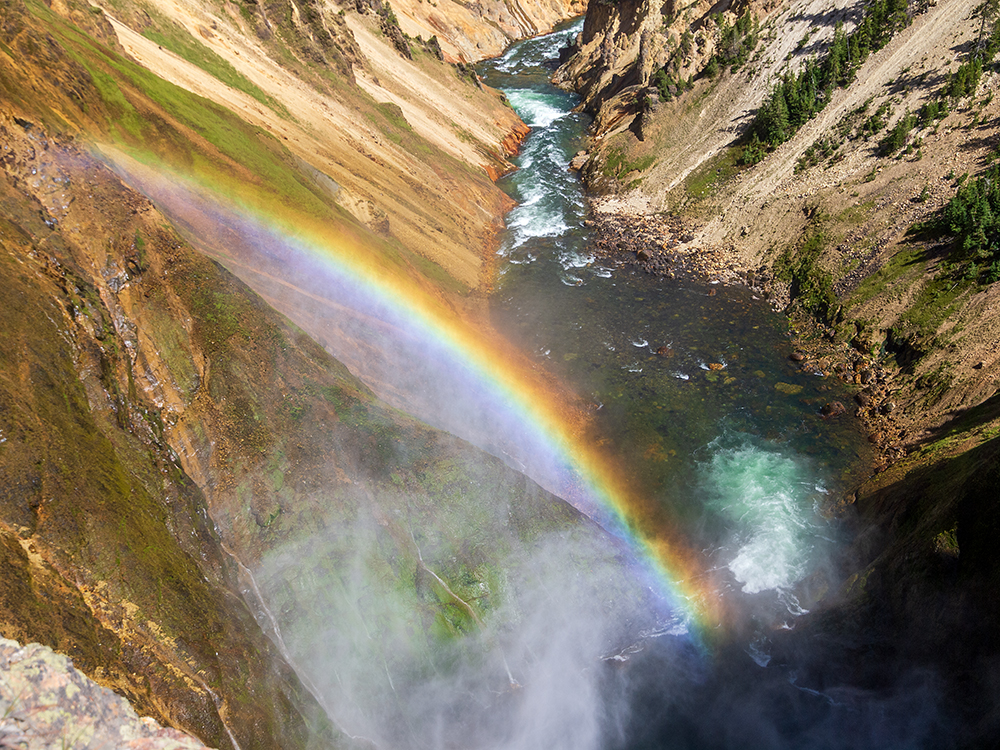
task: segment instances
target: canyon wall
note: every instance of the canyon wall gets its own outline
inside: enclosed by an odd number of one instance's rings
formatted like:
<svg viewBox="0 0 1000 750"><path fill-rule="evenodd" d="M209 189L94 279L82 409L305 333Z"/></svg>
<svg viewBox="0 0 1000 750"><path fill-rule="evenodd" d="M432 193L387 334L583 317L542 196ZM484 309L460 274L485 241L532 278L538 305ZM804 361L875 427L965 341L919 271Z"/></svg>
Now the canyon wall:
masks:
<svg viewBox="0 0 1000 750"><path fill-rule="evenodd" d="M550 564L577 581L586 569L594 590L566 581L566 607L632 611L641 622L644 593L622 576L617 549L592 522L495 458L387 406L309 337L188 240L201 240L195 213L166 214L152 201L181 186L191 197L208 194L261 219L320 228L387 278L404 278L441 307L477 314L477 294L489 278L488 247L508 202L489 177L503 171L525 128L499 95L423 46L404 55L374 17L325 5L88 4L5 0L0 7L0 274L5 292L0 359L0 634L24 642L37 641L70 656L78 670L129 699L138 712L221 748L370 746L372 737L404 745L416 726L476 694L470 732L510 725L516 687L510 669L531 669L541 651L516 655L493 633L538 626L537 568ZM438 707L396 701L397 689L427 696L427 678L474 663L477 685L459 681ZM216 248L234 249L220 220Z"/></svg>
<svg viewBox="0 0 1000 750"><path fill-rule="evenodd" d="M456 61L473 62L499 55L513 41L549 32L560 23L583 14L587 6L586 0L488 0L474 3L463 3L448 0L432 3L421 0L397 0L393 5L403 31L412 36L437 37L445 55Z"/></svg>

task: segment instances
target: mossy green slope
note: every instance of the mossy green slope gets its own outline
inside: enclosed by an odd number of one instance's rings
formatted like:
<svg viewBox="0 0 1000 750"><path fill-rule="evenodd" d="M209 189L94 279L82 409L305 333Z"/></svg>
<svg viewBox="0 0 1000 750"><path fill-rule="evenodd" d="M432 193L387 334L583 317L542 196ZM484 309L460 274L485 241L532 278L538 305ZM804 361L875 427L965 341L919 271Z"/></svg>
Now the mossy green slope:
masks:
<svg viewBox="0 0 1000 750"><path fill-rule="evenodd" d="M6 149L0 162L2 276L10 311L0 322L0 462L4 587L3 635L44 642L79 656L83 669L129 696L141 709L219 746L274 747L345 743L285 661L290 656L335 710L345 706L341 689L320 679L310 656L333 642L351 654L358 678L349 702L398 696L390 673L417 696L423 681L471 665L481 674L479 716L487 717L496 702L495 683L507 684L502 648L527 615L549 616L552 602L539 600L556 569L567 577L556 589L590 598L565 605L592 607L594 616L621 611L620 622L640 622L644 592L623 570L618 548L584 517L493 457L384 405L336 361L216 263L194 252L153 207L89 154L70 134L96 131L229 177L229 184L254 171L287 181L278 193L319 201L282 150L216 106L161 84L56 18L47 32L14 0L3 6L0 132ZM421 703L398 698L390 712L399 727L414 719ZM180 114L170 119L149 88ZM363 718L377 727L381 715L372 708ZM396 263L417 265L400 251Z"/></svg>
<svg viewBox="0 0 1000 750"><path fill-rule="evenodd" d="M237 593L232 571L206 513L204 496L177 465L156 424L150 404L137 394L130 378L118 379L128 366L128 348L113 326L113 317L62 238L43 221L45 210L12 186L9 176L0 185L3 207L0 267L6 307L0 332L0 473L4 478L0 504L4 575L2 628L5 635L44 642L73 656L80 668L126 695L142 712L194 732L214 746L231 747L225 723L244 747L302 746L320 726L310 727L304 712L320 713L292 673L282 666Z"/></svg>

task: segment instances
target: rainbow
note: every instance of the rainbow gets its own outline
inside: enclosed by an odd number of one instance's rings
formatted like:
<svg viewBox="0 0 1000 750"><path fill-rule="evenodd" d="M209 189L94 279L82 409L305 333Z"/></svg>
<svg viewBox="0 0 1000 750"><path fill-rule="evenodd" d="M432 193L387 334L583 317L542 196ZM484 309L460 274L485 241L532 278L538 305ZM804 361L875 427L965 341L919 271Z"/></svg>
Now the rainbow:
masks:
<svg viewBox="0 0 1000 750"><path fill-rule="evenodd" d="M722 602L698 554L651 513L652 502L636 490L624 465L587 432L585 413L564 388L484 324L475 325L430 285L422 285L404 264L364 247L360 237L316 220L279 218L254 206L221 201L218 195L157 168L146 167L118 153L111 161L132 182L173 216L183 216L190 236L202 237L201 248L219 259L273 305L307 330L311 328L300 316L310 314L338 328L342 343L321 342L365 381L380 381L378 359L391 351L380 367L400 370L400 362L420 363L408 390L400 389L393 399L393 384L373 388L389 401L498 455L625 541L671 611L680 615L698 644L723 621ZM447 401L458 401L464 427L434 418L442 400L427 399L423 411L421 388L443 382ZM350 360L358 340L364 341L368 362ZM209 237L221 225L225 236Z"/></svg>

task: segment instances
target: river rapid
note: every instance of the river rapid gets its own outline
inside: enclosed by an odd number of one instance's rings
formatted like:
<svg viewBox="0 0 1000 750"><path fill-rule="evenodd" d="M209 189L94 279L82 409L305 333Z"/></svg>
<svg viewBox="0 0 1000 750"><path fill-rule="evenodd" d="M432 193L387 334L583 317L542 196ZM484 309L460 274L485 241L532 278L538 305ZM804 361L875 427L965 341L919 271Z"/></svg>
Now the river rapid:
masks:
<svg viewBox="0 0 1000 750"><path fill-rule="evenodd" d="M684 631L642 639L627 653L609 657L603 683L606 712L602 742L609 748L912 747L925 728L911 719L927 698L921 688L890 689L877 695L845 687L857 649L844 650L844 662L825 668L802 647L816 634L787 639L841 582L836 560L847 539L829 510L870 457L854 417L822 418L820 409L829 401L850 399L835 379L805 373L789 359L793 350L787 321L745 287L657 277L595 256L586 224L587 198L577 176L566 168L573 155L584 146L588 118L573 111L577 97L549 84L561 47L580 30L579 21L548 35L516 44L503 56L479 67L485 83L500 90L532 130L515 162L518 169L500 183L519 204L508 216L492 313L494 325L593 404L599 429L648 492L721 580L721 595L739 614L735 632L717 651L701 659L679 658Z"/></svg>

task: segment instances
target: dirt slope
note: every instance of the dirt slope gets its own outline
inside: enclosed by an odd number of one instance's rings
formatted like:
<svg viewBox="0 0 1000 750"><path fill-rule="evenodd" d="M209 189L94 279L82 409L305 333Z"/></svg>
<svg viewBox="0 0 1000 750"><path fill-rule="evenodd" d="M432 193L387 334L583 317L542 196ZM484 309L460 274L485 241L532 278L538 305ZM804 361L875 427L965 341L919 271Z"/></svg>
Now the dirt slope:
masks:
<svg viewBox="0 0 1000 750"><path fill-rule="evenodd" d="M279 55L299 54L278 34L265 44L235 9L199 0L174 0L156 4L151 26L140 2L124 14L109 3L104 9L124 50L135 60L164 79L226 107L282 141L297 157L328 180L337 203L368 227L432 261L465 286L474 290L483 280L482 255L507 205L506 197L489 180L509 167L505 160L524 131L522 123L497 94L481 90L474 81L415 45L411 60L400 54L378 28L377 16L348 11L341 33L357 58L350 64L353 78L330 77L330 70L315 66L306 54L293 65ZM265 101L233 86L196 61L172 52L159 35L191 40L208 49L264 94ZM329 5L325 12L343 22L337 6ZM417 184L423 197L418 206L411 198ZM385 103L400 109L376 109Z"/></svg>

